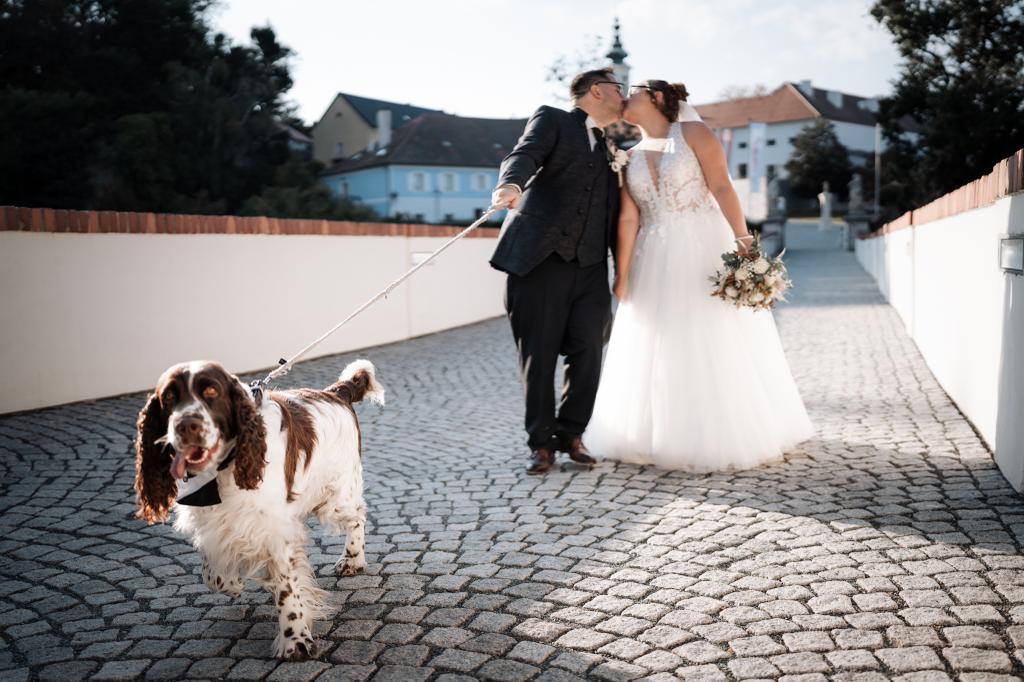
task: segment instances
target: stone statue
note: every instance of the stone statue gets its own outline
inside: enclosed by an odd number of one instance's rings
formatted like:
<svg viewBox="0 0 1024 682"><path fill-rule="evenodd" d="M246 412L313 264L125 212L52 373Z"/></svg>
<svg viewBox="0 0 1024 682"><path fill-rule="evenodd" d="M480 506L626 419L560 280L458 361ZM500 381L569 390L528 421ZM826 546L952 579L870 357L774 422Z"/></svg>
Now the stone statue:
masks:
<svg viewBox="0 0 1024 682"><path fill-rule="evenodd" d="M861 214L864 209L862 179L859 174L854 174L849 184L849 204L848 209L850 213Z"/></svg>
<svg viewBox="0 0 1024 682"><path fill-rule="evenodd" d="M829 184L827 181L823 183L823 191L817 196L821 210L820 214L819 231L825 231L831 227L832 219L832 208L833 196L829 189Z"/></svg>

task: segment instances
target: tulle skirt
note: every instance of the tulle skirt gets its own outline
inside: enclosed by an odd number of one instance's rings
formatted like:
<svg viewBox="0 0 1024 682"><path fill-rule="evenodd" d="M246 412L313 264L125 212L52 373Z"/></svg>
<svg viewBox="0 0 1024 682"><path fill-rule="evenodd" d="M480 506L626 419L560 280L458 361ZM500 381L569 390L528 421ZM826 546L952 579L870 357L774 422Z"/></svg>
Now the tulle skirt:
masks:
<svg viewBox="0 0 1024 682"><path fill-rule="evenodd" d="M641 228L637 238L626 299L617 308L592 418L583 439L592 452L611 460L698 472L744 469L780 458L784 452L812 435L813 428L788 366L771 311L743 310L712 296L708 277L723 265L719 255L734 248L731 230L718 210L672 216Z"/></svg>

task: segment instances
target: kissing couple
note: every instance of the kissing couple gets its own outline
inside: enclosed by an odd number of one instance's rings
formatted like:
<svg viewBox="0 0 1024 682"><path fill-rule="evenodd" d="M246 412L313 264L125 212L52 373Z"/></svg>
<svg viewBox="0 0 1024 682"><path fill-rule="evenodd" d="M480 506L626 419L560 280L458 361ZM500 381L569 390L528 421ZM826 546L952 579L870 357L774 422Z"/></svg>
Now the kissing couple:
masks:
<svg viewBox="0 0 1024 682"><path fill-rule="evenodd" d="M607 459L696 472L743 469L781 458L785 451L811 436L813 429L786 360L771 311L737 307L712 297L708 279L721 264L722 252L748 253L753 242L728 173L726 155L717 137L688 103L685 86L652 79L632 87L628 100L610 68L579 73L569 85L573 107L569 112L543 105L531 116L518 143L503 161L491 203L510 208L490 264L507 274L505 305L516 345L525 393L525 424L530 452L527 474L544 474L552 468L559 450L576 463L594 465L593 453ZM607 141L604 129L621 119L639 127L643 139L624 154ZM619 302L612 325L608 254L614 259L614 294ZM559 356L564 356L563 390L556 402L554 376ZM602 358L606 337L609 343L602 372Z"/></svg>

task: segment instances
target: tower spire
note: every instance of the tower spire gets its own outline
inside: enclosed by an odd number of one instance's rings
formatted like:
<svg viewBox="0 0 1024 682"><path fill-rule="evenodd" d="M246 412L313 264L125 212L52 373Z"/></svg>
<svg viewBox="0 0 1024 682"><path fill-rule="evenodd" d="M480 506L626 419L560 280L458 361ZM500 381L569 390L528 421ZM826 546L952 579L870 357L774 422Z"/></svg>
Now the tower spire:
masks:
<svg viewBox="0 0 1024 682"><path fill-rule="evenodd" d="M612 64L619 65L624 64L624 61L628 54L624 49L621 43L620 32L620 25L618 17L614 18L613 35L613 41L612 46L606 57L611 60Z"/></svg>
<svg viewBox="0 0 1024 682"><path fill-rule="evenodd" d="M613 40L611 48L605 56L610 60L612 70L616 78L624 84L624 89L629 87L629 78L630 68L625 60L628 54L623 47L620 35L620 25L618 17L614 18L613 33Z"/></svg>

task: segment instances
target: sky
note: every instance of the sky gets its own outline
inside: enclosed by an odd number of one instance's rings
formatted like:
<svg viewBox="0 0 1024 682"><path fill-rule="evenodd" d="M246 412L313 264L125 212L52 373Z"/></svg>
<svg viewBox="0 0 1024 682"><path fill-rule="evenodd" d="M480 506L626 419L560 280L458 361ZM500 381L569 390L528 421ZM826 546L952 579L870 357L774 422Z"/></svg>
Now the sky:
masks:
<svg viewBox="0 0 1024 682"><path fill-rule="evenodd" d="M501 118L526 118L539 104L567 104L556 95L560 88L544 80L550 66L560 55L572 59L599 39L602 56L610 47L613 21L618 16L632 82L654 77L686 84L694 104L716 101L725 87L763 84L772 90L783 82L810 79L815 86L865 96L888 94L898 71L899 57L888 33L870 17L868 0L588 0L443 0L431 3L405 0L222 0L209 14L213 27L240 43L248 43L250 28L270 24L280 41L296 52L290 62L294 84L289 96L304 122L316 123L338 91L442 110L456 115Z"/></svg>

